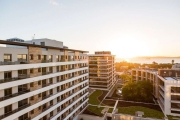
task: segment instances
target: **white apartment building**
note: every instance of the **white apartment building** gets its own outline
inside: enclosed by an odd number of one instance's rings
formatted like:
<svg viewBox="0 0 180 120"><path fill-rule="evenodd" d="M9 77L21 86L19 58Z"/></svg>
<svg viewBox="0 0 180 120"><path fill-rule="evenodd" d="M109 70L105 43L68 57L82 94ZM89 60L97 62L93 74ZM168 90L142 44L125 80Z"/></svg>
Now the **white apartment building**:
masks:
<svg viewBox="0 0 180 120"><path fill-rule="evenodd" d="M132 79L136 81L143 80L150 80L153 85L153 95L154 101L158 103L164 113L165 114L167 115L180 116L180 69L177 68L175 64L172 68L173 69L161 69L157 70L153 69L133 69L132 72Z"/></svg>
<svg viewBox="0 0 180 120"><path fill-rule="evenodd" d="M0 120L66 120L72 120L87 106L88 98L88 90L89 86L88 83L89 79L88 74L88 60L87 51L68 49L67 47L63 46L63 42L47 39L35 39L30 41L26 41L16 38L6 40L0 40L0 44L4 44L0 48Z"/></svg>
<svg viewBox="0 0 180 120"><path fill-rule="evenodd" d="M95 54L89 54L89 85L91 89L92 89L109 90L114 84L116 80L115 62L115 56L110 54L112 53L108 51L97 51L99 52L95 52Z"/></svg>

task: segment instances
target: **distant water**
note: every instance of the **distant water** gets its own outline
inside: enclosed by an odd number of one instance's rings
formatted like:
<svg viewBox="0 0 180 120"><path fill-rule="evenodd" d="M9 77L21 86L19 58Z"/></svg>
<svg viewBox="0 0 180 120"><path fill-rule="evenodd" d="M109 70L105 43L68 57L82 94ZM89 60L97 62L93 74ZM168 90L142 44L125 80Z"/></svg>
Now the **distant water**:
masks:
<svg viewBox="0 0 180 120"><path fill-rule="evenodd" d="M159 63L172 63L172 60L174 60L174 63L180 63L180 58L132 58L124 59L118 58L117 57L116 62L120 62L125 61L133 63L141 63L141 64L145 63L149 64L154 62Z"/></svg>

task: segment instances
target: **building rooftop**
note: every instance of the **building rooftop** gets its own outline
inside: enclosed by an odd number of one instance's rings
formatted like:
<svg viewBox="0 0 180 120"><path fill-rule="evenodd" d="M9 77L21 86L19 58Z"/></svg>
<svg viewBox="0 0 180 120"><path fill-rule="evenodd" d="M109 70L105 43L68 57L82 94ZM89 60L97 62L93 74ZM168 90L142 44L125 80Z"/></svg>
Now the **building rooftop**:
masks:
<svg viewBox="0 0 180 120"><path fill-rule="evenodd" d="M0 40L0 44L11 45L22 46L26 46L39 47L44 48L57 49L61 50L76 51L86 53L88 53L88 51L79 50L71 49L65 48L67 47L63 48L57 47L44 45L40 45L31 43L21 42L14 41L4 40Z"/></svg>

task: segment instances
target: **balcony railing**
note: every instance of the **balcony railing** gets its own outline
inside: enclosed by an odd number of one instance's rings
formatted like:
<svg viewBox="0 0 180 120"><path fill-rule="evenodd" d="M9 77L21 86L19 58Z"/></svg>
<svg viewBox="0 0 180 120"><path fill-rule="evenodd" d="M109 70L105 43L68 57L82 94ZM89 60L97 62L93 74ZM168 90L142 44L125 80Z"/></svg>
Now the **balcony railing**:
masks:
<svg viewBox="0 0 180 120"><path fill-rule="evenodd" d="M30 104L25 104L27 105L24 105L16 109L4 114L0 116L0 119L2 119L13 114L17 112L30 106Z"/></svg>
<svg viewBox="0 0 180 120"><path fill-rule="evenodd" d="M1 61L0 60L0 65L9 65L22 64L29 64L29 61L25 59L18 59L18 61L13 61L15 62L11 61L3 61L5 62Z"/></svg>
<svg viewBox="0 0 180 120"><path fill-rule="evenodd" d="M51 71L47 72L42 72L42 75L46 75L52 73Z"/></svg>
<svg viewBox="0 0 180 120"><path fill-rule="evenodd" d="M52 95L46 95L48 96L43 96L42 99L43 100L50 97Z"/></svg>
<svg viewBox="0 0 180 120"><path fill-rule="evenodd" d="M49 84L42 84L42 87L45 87L51 85L51 83L47 83Z"/></svg>
<svg viewBox="0 0 180 120"><path fill-rule="evenodd" d="M41 63L47 63L52 62L52 60L41 60Z"/></svg>
<svg viewBox="0 0 180 120"><path fill-rule="evenodd" d="M0 98L0 101L5 101L3 100L9 99L13 97L15 97L26 93L30 92L30 89L26 89L28 90L20 91L20 92L9 95L5 96Z"/></svg>
<svg viewBox="0 0 180 120"><path fill-rule="evenodd" d="M19 80L27 78L31 77L30 76L25 74L19 74L18 77L9 78L3 79L0 80L0 83L10 82Z"/></svg>

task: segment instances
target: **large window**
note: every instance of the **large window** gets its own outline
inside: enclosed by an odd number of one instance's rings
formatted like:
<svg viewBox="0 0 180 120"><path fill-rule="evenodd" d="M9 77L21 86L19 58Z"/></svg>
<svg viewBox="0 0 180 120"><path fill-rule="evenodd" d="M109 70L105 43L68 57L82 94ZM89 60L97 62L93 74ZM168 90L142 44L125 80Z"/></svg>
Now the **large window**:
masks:
<svg viewBox="0 0 180 120"><path fill-rule="evenodd" d="M12 72L11 71L8 71L4 72L4 79L12 78Z"/></svg>
<svg viewBox="0 0 180 120"><path fill-rule="evenodd" d="M18 102L18 107L21 107L27 104L28 104L28 99L25 99Z"/></svg>
<svg viewBox="0 0 180 120"><path fill-rule="evenodd" d="M13 55L9 54L4 54L4 59L5 63L7 61L12 61L12 57L11 56Z"/></svg>
<svg viewBox="0 0 180 120"><path fill-rule="evenodd" d="M4 107L5 113L8 113L12 111L12 105L7 105L9 106Z"/></svg>
<svg viewBox="0 0 180 120"><path fill-rule="evenodd" d="M27 69L21 69L23 70L18 70L18 74L27 74Z"/></svg>
<svg viewBox="0 0 180 120"><path fill-rule="evenodd" d="M8 88L4 90L4 96L7 96L12 94L12 88Z"/></svg>
<svg viewBox="0 0 180 120"><path fill-rule="evenodd" d="M27 55L25 54L18 54L18 61L21 60L27 60Z"/></svg>
<svg viewBox="0 0 180 120"><path fill-rule="evenodd" d="M52 55L49 55L49 61L52 61Z"/></svg>
<svg viewBox="0 0 180 120"><path fill-rule="evenodd" d="M19 120L24 120L28 118L28 113L25 114L19 117Z"/></svg>
<svg viewBox="0 0 180 120"><path fill-rule="evenodd" d="M18 92L27 90L28 89L27 84L22 84L24 85L19 85L18 88Z"/></svg>

